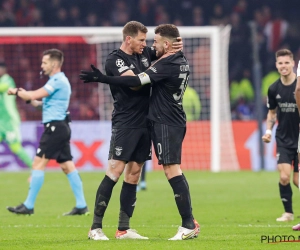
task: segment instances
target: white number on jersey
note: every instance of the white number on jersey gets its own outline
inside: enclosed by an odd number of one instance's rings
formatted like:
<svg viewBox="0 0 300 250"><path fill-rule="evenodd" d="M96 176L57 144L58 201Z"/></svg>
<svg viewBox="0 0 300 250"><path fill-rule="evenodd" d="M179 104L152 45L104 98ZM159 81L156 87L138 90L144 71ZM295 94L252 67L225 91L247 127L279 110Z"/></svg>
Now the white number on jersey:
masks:
<svg viewBox="0 0 300 250"><path fill-rule="evenodd" d="M180 89L180 91L174 94L173 95L174 100L177 101L182 100L182 97L187 86L189 76L187 76L187 73L181 73L179 76L180 79L182 79L181 85L179 89ZM180 104L181 106L181 103L177 103Z"/></svg>

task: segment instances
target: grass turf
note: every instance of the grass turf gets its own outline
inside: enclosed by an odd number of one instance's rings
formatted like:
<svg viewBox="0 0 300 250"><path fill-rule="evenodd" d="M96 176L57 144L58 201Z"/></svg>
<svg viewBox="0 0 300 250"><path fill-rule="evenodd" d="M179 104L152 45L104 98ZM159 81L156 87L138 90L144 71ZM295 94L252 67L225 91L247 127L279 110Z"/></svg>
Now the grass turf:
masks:
<svg viewBox="0 0 300 250"><path fill-rule="evenodd" d="M285 243L269 244L260 240L263 235L270 237L281 236L294 236L297 241L300 233L291 230L292 225L297 224L300 220L296 218L294 222L280 223L274 220L283 213L283 207L279 197L277 172L235 172L215 173L196 171L186 171L185 174L189 183L191 192L194 216L201 225L201 232L198 238L193 240L171 242L166 239L174 236L181 221L176 207L171 188L162 172L152 172L147 174L147 190L138 192L137 205L131 223L131 227L137 230L141 235L148 236L150 240L115 240L114 235L117 227L119 208L119 197L121 185L121 181L115 186L113 195L103 221L105 234L109 237L110 241L91 241L87 239L87 234L92 221L92 216L83 216L63 217L62 213L71 210L75 202L66 177L61 172L46 172L45 181L37 199L34 216L26 216L11 214L6 210L6 206L16 206L25 200L28 187L27 179L30 172L14 173L0 172L0 249L73 249L120 249L124 250L145 249L286 249L297 249L300 243ZM90 173L81 173L86 198L90 210L92 213L96 190L104 175L101 171ZM293 187L294 208L295 216L300 215L300 197L298 189Z"/></svg>

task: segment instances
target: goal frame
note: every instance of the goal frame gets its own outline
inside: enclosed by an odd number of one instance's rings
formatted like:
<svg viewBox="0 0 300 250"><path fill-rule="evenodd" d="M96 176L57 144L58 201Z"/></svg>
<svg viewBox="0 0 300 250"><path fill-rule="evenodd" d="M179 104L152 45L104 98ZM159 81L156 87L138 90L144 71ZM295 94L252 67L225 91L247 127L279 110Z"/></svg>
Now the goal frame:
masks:
<svg viewBox="0 0 300 250"><path fill-rule="evenodd" d="M230 32L230 27L207 26L203 27L182 26L178 27L181 37L196 38L210 38L210 48L211 67L210 71L211 87L211 98L210 103L211 107L210 114L210 124L211 154L210 156L211 164L210 168L212 172L217 172L221 171L221 146L221 111L220 106L222 105L220 95L222 91L220 87L222 83L220 78L228 79L228 46L229 38L223 40L222 33ZM0 37L10 37L14 36L19 37L36 37L63 36L82 37L87 44L96 44L104 41L106 42L111 41L122 40L122 27L49 27L25 27L23 28L0 28ZM154 27L148 27L147 39L154 39ZM233 170L238 170L240 166L236 166ZM224 121L231 124L231 116L229 121ZM229 94L228 96L228 104L229 102ZM221 63L223 68L221 70Z"/></svg>

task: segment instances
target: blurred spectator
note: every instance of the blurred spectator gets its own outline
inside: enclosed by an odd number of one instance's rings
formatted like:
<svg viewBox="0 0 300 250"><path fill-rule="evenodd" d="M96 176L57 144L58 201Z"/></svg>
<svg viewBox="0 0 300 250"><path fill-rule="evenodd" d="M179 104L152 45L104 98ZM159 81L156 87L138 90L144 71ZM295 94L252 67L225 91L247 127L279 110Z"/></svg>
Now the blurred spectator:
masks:
<svg viewBox="0 0 300 250"><path fill-rule="evenodd" d="M40 3L40 8L42 8L43 12L42 14L44 18L45 24L47 26L56 26L57 20L57 14L62 5L62 1L60 0L52 0L48 1L44 1Z"/></svg>
<svg viewBox="0 0 300 250"><path fill-rule="evenodd" d="M256 9L254 12L253 20L248 23L253 26L254 30L256 33L256 38L255 42L257 43L259 56L260 60L263 62L265 62L268 55L265 48L266 48L266 38L264 34L265 21L262 10L260 9ZM262 63L262 67L263 75L266 71L267 66L263 63Z"/></svg>
<svg viewBox="0 0 300 250"><path fill-rule="evenodd" d="M280 75L275 67L275 57L274 60L274 64L273 69L264 76L262 80L262 85L261 92L263 103L264 116L265 118L268 112L268 109L266 105L267 103L268 90L270 86L271 85L276 81L279 79Z"/></svg>
<svg viewBox="0 0 300 250"><path fill-rule="evenodd" d="M149 25L153 25L154 21L154 7L153 2L146 0L140 0L136 8L137 8L133 13L133 19L136 20L137 20L147 26Z"/></svg>
<svg viewBox="0 0 300 250"><path fill-rule="evenodd" d="M117 0L115 4L115 6L112 12L111 17L112 24L115 26L122 26L130 20L130 8L128 8L128 3L127 3L123 0Z"/></svg>
<svg viewBox="0 0 300 250"><path fill-rule="evenodd" d="M92 111L93 111L94 115L93 119L95 120L99 120L100 119L99 108L99 95L98 93L99 91L97 87L93 89L92 90L92 91L88 100L88 104Z"/></svg>
<svg viewBox="0 0 300 250"><path fill-rule="evenodd" d="M230 16L231 32L230 36L229 49L229 73L230 71L229 78L234 79L238 73L243 71L243 68L250 68L252 64L251 63L251 46L249 38L250 36L250 30L248 25L242 21L239 14L233 11Z"/></svg>
<svg viewBox="0 0 300 250"><path fill-rule="evenodd" d="M237 105L233 113L232 118L232 119L241 120L249 120L253 119L253 111L249 105L244 99L245 98L240 98L238 101Z"/></svg>
<svg viewBox="0 0 300 250"><path fill-rule="evenodd" d="M170 21L168 13L166 11L164 6L160 4L158 5L156 5L155 10L155 25L159 25L163 23L169 23Z"/></svg>
<svg viewBox="0 0 300 250"><path fill-rule="evenodd" d="M233 116L235 119L246 120L252 118L252 111L254 100L254 91L253 86L250 79L250 71L247 69L245 69L240 77L237 78L231 82L230 87L230 99L232 110Z"/></svg>
<svg viewBox="0 0 300 250"><path fill-rule="evenodd" d="M66 27L71 26L71 23L69 18L68 13L65 8L59 8L57 13L56 20L54 23L54 26L62 27Z"/></svg>
<svg viewBox="0 0 300 250"><path fill-rule="evenodd" d="M84 27L85 26L95 27L99 25L99 23L97 15L94 13L92 12L88 14L84 23Z"/></svg>
<svg viewBox="0 0 300 250"><path fill-rule="evenodd" d="M264 20L264 26L270 21L272 17L271 16L271 8L267 5L263 5L261 9Z"/></svg>
<svg viewBox="0 0 300 250"><path fill-rule="evenodd" d="M76 26L74 27L83 26L83 23L81 19L81 13L79 7L75 5L72 5L69 11L70 26Z"/></svg>
<svg viewBox="0 0 300 250"><path fill-rule="evenodd" d="M214 6L212 15L210 19L210 25L217 26L222 25L226 25L228 23L228 19L225 13L224 14L223 6L219 3L218 3Z"/></svg>
<svg viewBox="0 0 300 250"><path fill-rule="evenodd" d="M201 107L201 102L198 94L193 88L188 85L184 93L183 98L183 108L185 112L187 121L193 121L198 120L200 119Z"/></svg>
<svg viewBox="0 0 300 250"><path fill-rule="evenodd" d="M176 18L173 20L173 24L177 26L178 27L179 26L183 26L183 23L181 19L180 18Z"/></svg>
<svg viewBox="0 0 300 250"><path fill-rule="evenodd" d="M0 27L10 27L15 26L15 21L13 16L9 15L4 11L0 10Z"/></svg>
<svg viewBox="0 0 300 250"><path fill-rule="evenodd" d="M201 6L195 6L197 7L193 8L192 15L192 25L195 26L204 26L206 25L206 21L204 15L203 10Z"/></svg>
<svg viewBox="0 0 300 250"><path fill-rule="evenodd" d="M248 2L245 0L238 0L236 4L233 8L233 12L238 13L242 20L242 21L246 21L249 20L248 6Z"/></svg>
<svg viewBox="0 0 300 250"><path fill-rule="evenodd" d="M17 26L27 26L32 23L33 16L33 12L35 9L35 7L33 3L26 0L20 0L20 5L16 11L15 15L16 17L16 22Z"/></svg>
<svg viewBox="0 0 300 250"><path fill-rule="evenodd" d="M79 105L79 120L93 120L95 117L95 112L93 110L88 104L81 102Z"/></svg>
<svg viewBox="0 0 300 250"><path fill-rule="evenodd" d="M28 26L32 26L35 27L33 26L39 27L44 26L44 24L41 11L39 9L35 8L31 11L31 15L32 17L29 23L28 22Z"/></svg>
<svg viewBox="0 0 300 250"><path fill-rule="evenodd" d="M266 64L269 69L272 67L274 54L280 47L282 43L286 38L287 30L289 25L287 21L283 19L280 12L276 11L275 13L274 11L273 17L266 25L264 30L265 36L266 34L267 50L268 56Z"/></svg>
<svg viewBox="0 0 300 250"><path fill-rule="evenodd" d="M300 44L300 33L298 32L300 23L291 23L288 27L287 32L285 38L282 42L280 47L282 48L286 48L291 50L293 54L296 54L298 49L300 48L299 46ZM295 62L298 62L296 59ZM297 66L297 63L294 65Z"/></svg>
<svg viewBox="0 0 300 250"><path fill-rule="evenodd" d="M233 106L237 103L240 98L243 98L246 102L250 103L254 101L254 91L250 78L250 71L247 69L245 69L241 77L236 79L237 80L233 80L230 85L230 100Z"/></svg>
<svg viewBox="0 0 300 250"><path fill-rule="evenodd" d="M79 100L77 88L72 88L72 91L70 99L70 104L69 109L72 121L73 120L80 120L80 114L79 110L80 102ZM72 86L72 83L71 84Z"/></svg>

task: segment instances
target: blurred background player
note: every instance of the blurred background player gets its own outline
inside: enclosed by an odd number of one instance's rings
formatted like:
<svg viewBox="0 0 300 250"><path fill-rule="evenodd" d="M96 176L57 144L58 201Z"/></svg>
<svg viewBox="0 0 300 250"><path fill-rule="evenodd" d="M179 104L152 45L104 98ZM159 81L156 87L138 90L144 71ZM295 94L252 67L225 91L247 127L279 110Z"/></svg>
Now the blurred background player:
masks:
<svg viewBox="0 0 300 250"><path fill-rule="evenodd" d="M15 207L6 207L11 213L29 215L34 214L34 207L37 196L44 182L44 171L46 166L50 159L54 159L59 163L62 170L66 174L75 197L76 201L76 206L68 213L63 215L83 215L89 213L84 196L82 182L78 172L72 160L70 145L71 130L69 124L70 120L67 111L69 104L71 92L71 87L68 79L61 70L64 58L62 51L55 49L43 51L43 55L41 67L45 75L49 76L49 79L43 87L33 91L27 91L21 88L8 88L7 94L18 96L25 101L35 107L42 109L42 122L44 125L44 131L40 140L36 155L33 162L30 186L25 202Z"/></svg>
<svg viewBox="0 0 300 250"><path fill-rule="evenodd" d="M143 166L142 169L140 179L137 187L137 191L144 190L146 190L147 186L146 181L147 163L149 161L146 161Z"/></svg>
<svg viewBox="0 0 300 250"><path fill-rule="evenodd" d="M299 125L299 115L295 99L296 75L293 71L294 63L293 55L291 51L286 49L276 51L276 67L281 77L269 87L268 92L267 106L269 110L267 115L266 126L266 131L262 138L263 142L268 143L271 141L272 129L277 119L278 123L276 131L277 157L277 165L280 175L279 187L280 195L285 212L276 221L281 222L294 220L292 204L292 189L290 183L290 176L293 169L293 184L298 187L299 181L298 158L297 147L298 149Z"/></svg>
<svg viewBox="0 0 300 250"><path fill-rule="evenodd" d="M297 80L295 93L296 103L297 103L298 111L299 111L300 111L300 110L300 59L298 63L297 74ZM298 231L300 230L300 223L292 227L293 230ZM298 160L300 157L300 138L299 136L298 143ZM300 114L300 112L299 112L299 116Z"/></svg>
<svg viewBox="0 0 300 250"><path fill-rule="evenodd" d="M200 119L201 107L201 103L200 98L196 90L189 86L187 86L183 96L183 103L182 101L183 108L185 112L187 121L193 121L198 120Z"/></svg>
<svg viewBox="0 0 300 250"><path fill-rule="evenodd" d="M5 62L0 62L0 142L6 142L9 148L28 168L32 168L32 160L26 152L22 146L21 142L20 123L20 116L17 109L16 102L16 96L8 96L6 93L9 88L15 88L15 84L14 80L7 72L7 68Z"/></svg>

